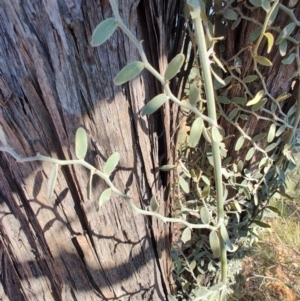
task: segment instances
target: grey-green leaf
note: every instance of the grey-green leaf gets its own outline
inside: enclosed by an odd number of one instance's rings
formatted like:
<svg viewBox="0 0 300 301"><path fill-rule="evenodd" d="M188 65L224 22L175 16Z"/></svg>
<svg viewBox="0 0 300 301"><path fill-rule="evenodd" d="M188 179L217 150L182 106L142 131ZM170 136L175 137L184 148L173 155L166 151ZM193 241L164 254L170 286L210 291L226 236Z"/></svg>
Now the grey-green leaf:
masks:
<svg viewBox="0 0 300 301"><path fill-rule="evenodd" d="M262 0L249 0L250 3L255 6L258 7L262 5Z"/></svg>
<svg viewBox="0 0 300 301"><path fill-rule="evenodd" d="M81 127L77 129L75 136L75 152L78 159L80 160L84 159L85 156L87 151L88 143L86 132L82 127Z"/></svg>
<svg viewBox="0 0 300 301"><path fill-rule="evenodd" d="M53 194L55 184L57 179L58 169L58 164L56 164L52 167L48 181L47 194L48 199L52 199L51 198Z"/></svg>
<svg viewBox="0 0 300 301"><path fill-rule="evenodd" d="M251 160L255 152L255 147L253 147L249 149L246 155L245 160L247 161Z"/></svg>
<svg viewBox="0 0 300 301"><path fill-rule="evenodd" d="M182 53L179 54L173 58L167 67L165 72L164 77L167 80L169 80L173 78L180 70L185 60L185 58L184 54L180 54Z"/></svg>
<svg viewBox="0 0 300 301"><path fill-rule="evenodd" d="M210 218L211 218L210 214L208 210L204 205L200 210L200 213L201 219L204 224L208 224L210 222Z"/></svg>
<svg viewBox="0 0 300 301"><path fill-rule="evenodd" d="M147 103L142 109L141 114L142 116L146 114L151 114L155 112L157 110L166 102L167 98L168 97L164 94L159 94Z"/></svg>
<svg viewBox="0 0 300 301"><path fill-rule="evenodd" d="M209 238L210 246L215 257L220 257L220 241L217 233L215 232L217 231L211 231L209 235Z"/></svg>
<svg viewBox="0 0 300 301"><path fill-rule="evenodd" d="M217 142L218 143L222 141L223 139L223 137L220 132L218 128L214 126L212 128L212 137L213 141Z"/></svg>
<svg viewBox="0 0 300 301"><path fill-rule="evenodd" d="M258 220L253 220L253 224L254 223L259 226L263 228L270 228L272 227L268 224Z"/></svg>
<svg viewBox="0 0 300 301"><path fill-rule="evenodd" d="M238 17L237 13L233 10L231 9L225 9L223 13L224 18L226 19L235 21Z"/></svg>
<svg viewBox="0 0 300 301"><path fill-rule="evenodd" d="M202 134L204 123L203 124L203 119L200 117L199 117L195 119L192 125L189 138L189 143L190 147L196 147Z"/></svg>
<svg viewBox="0 0 300 301"><path fill-rule="evenodd" d="M220 234L229 250L233 250L233 247L231 242L229 238L227 230L224 224L221 224L220 229Z"/></svg>
<svg viewBox="0 0 300 301"><path fill-rule="evenodd" d="M109 157L104 166L103 171L106 175L110 175L115 168L118 164L119 163L120 155L118 152L115 152Z"/></svg>
<svg viewBox="0 0 300 301"><path fill-rule="evenodd" d="M270 143L272 142L275 137L276 129L276 125L274 124L273 123L270 127L267 138L267 142Z"/></svg>
<svg viewBox="0 0 300 301"><path fill-rule="evenodd" d="M239 151L243 144L245 140L244 136L240 136L237 141L235 145L235 151Z"/></svg>
<svg viewBox="0 0 300 301"><path fill-rule="evenodd" d="M105 189L101 194L99 200L99 207L101 207L103 205L110 199L111 195L111 188L107 188L109 189Z"/></svg>
<svg viewBox="0 0 300 301"><path fill-rule="evenodd" d="M159 205L155 197L156 196L152 196L152 198L150 200L150 208L152 212L156 212L158 210L159 206Z"/></svg>
<svg viewBox="0 0 300 301"><path fill-rule="evenodd" d="M184 229L182 233L181 240L182 240L184 244L191 239L191 229L187 227L187 228Z"/></svg>
<svg viewBox="0 0 300 301"><path fill-rule="evenodd" d="M253 59L257 60L255 61L261 65L269 67L273 65L271 61L267 58L262 56L257 56Z"/></svg>
<svg viewBox="0 0 300 301"><path fill-rule="evenodd" d="M115 18L108 18L100 23L95 29L93 32L92 37L91 46L95 47L99 46L104 43L107 39L109 39L116 29L118 24Z"/></svg>
<svg viewBox="0 0 300 301"><path fill-rule="evenodd" d="M288 65L292 63L296 57L296 53L291 53L288 57L282 60L282 63L286 65Z"/></svg>
<svg viewBox="0 0 300 301"><path fill-rule="evenodd" d="M175 169L176 165L172 165L171 164L167 165L164 165L159 168L161 171L169 171Z"/></svg>
<svg viewBox="0 0 300 301"><path fill-rule="evenodd" d="M131 63L130 63L121 69L114 79L114 84L117 85L121 85L134 78L140 74L140 73L144 68L144 63L140 61L136 61Z"/></svg>
<svg viewBox="0 0 300 301"><path fill-rule="evenodd" d="M243 83L250 83L256 80L258 77L257 75L250 75L246 76L243 80L242 79Z"/></svg>
<svg viewBox="0 0 300 301"><path fill-rule="evenodd" d="M196 104L199 100L200 95L200 91L197 87L197 84L195 80L190 87L189 96L189 101L191 105L196 105Z"/></svg>
<svg viewBox="0 0 300 301"><path fill-rule="evenodd" d="M189 184L183 179L185 178L180 177L179 179L179 183L181 187L185 193L189 193L190 189L189 191Z"/></svg>

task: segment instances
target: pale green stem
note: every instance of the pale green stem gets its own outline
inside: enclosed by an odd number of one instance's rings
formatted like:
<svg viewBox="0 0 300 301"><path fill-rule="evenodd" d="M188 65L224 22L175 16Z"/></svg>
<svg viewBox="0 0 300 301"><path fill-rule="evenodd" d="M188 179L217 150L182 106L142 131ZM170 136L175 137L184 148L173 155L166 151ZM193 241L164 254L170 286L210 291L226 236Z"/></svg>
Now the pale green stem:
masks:
<svg viewBox="0 0 300 301"><path fill-rule="evenodd" d="M111 181L108 175L96 169L95 167L83 160L62 160L45 156L38 154L36 156L32 157L23 158L16 153L13 149L5 147L0 147L0 152L6 152L13 156L16 160L16 161L21 163L24 162L41 161L48 162L56 164L63 166L64 165L81 165L89 169L92 173L97 175L105 181L107 185L111 188L112 192L113 192L125 200L135 212L145 215L154 216L164 221L164 222L179 223L183 224L192 229L203 229L218 230L219 224L212 226L208 224L193 224L185 221L178 218L173 218L165 217L155 212L148 211L138 208L130 198L115 187Z"/></svg>
<svg viewBox="0 0 300 301"><path fill-rule="evenodd" d="M215 101L213 84L212 77L210 69L210 64L208 56L204 30L202 24L201 17L200 15L193 19L193 21L195 28L195 35L198 46L198 50L201 64L204 82L205 91L207 102L208 115L211 119L217 123L217 118ZM223 189L222 181L221 162L221 157L220 153L219 144L212 139L212 150L214 166L214 171L216 187L217 211L218 224L224 223L224 212ZM222 281L225 286L227 282L227 255L225 243L220 234L219 237L220 237L221 251L221 265Z"/></svg>

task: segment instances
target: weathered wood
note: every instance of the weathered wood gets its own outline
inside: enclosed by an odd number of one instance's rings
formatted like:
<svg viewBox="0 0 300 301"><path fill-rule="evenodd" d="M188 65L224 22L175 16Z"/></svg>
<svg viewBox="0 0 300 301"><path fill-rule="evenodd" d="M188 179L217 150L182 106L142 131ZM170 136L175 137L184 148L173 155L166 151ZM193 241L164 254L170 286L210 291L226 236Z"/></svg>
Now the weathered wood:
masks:
<svg viewBox="0 0 300 301"><path fill-rule="evenodd" d="M144 104L162 89L147 72L122 87L114 87L112 79L127 62L139 60L139 56L133 44L118 29L107 43L96 49L89 45L92 31L100 21L113 15L107 0L39 0L31 1L3 0L0 4L0 86L0 123L6 135L9 146L25 157L39 153L62 159L75 159L74 137L77 127L82 126L89 132L89 150L86 160L100 169L109 155L118 150L121 156L119 167L113 175L114 185L132 197L137 205L146 209L150 198L154 193L160 202L160 214L169 215L169 204L165 201L164 190L158 171L160 156L166 151L157 137L171 127L171 117L166 109L164 122L159 115L141 117L139 112ZM113 195L112 200L96 211L99 196L106 187L101 179L93 178L93 197L89 200L87 194L88 171L78 166L69 166L60 168L53 199L47 200L47 183L52 165L48 163L38 162L18 164L8 155L0 153L0 234L1 274L0 294L10 300L166 300L170 281L170 259L169 252L170 228L159 220L137 215L120 199ZM124 21L145 45L146 51L151 62L160 62L155 67L162 72L167 64L167 45L176 10L183 9L179 1L154 1L119 0L120 13ZM171 152L164 157L171 160ZM169 147L170 137L166 136Z"/></svg>

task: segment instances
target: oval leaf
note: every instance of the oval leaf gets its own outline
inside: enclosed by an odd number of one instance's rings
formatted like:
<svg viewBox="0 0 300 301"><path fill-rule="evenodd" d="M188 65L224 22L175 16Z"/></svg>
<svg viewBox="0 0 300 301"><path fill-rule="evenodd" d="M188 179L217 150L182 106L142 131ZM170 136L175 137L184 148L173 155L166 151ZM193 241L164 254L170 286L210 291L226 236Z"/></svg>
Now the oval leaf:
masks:
<svg viewBox="0 0 300 301"><path fill-rule="evenodd" d="M80 160L84 159L85 156L87 151L88 143L86 132L82 127L81 127L77 129L75 136L75 152L78 159Z"/></svg>
<svg viewBox="0 0 300 301"><path fill-rule="evenodd" d="M189 191L189 184L183 179L185 178L180 177L179 179L179 183L181 187L185 193L189 193L190 189Z"/></svg>
<svg viewBox="0 0 300 301"><path fill-rule="evenodd" d="M237 20L238 16L236 12L234 10L230 9L225 9L223 13L224 18L229 20L233 20L233 21Z"/></svg>
<svg viewBox="0 0 300 301"><path fill-rule="evenodd" d="M220 228L220 232L221 236L225 243L227 248L230 250L233 250L233 246L229 238L227 230L224 224L221 224Z"/></svg>
<svg viewBox="0 0 300 301"><path fill-rule="evenodd" d="M270 225L265 223L258 220L253 220L253 224L254 223L259 226L263 228L271 228L271 226Z"/></svg>
<svg viewBox="0 0 300 301"><path fill-rule="evenodd" d="M255 152L255 148L253 147L249 149L246 155L245 160L247 161L251 160Z"/></svg>
<svg viewBox="0 0 300 301"><path fill-rule="evenodd" d="M207 208L204 205L200 210L200 216L203 223L204 224L209 224L210 220L211 217L209 212Z"/></svg>
<svg viewBox="0 0 300 301"><path fill-rule="evenodd" d="M240 149L242 146L245 140L244 136L240 136L237 141L235 145L235 151L241 150Z"/></svg>
<svg viewBox="0 0 300 301"><path fill-rule="evenodd" d="M190 88L189 95L189 101L191 105L196 105L196 104L199 100L200 95L200 91L197 87L197 83L194 81Z"/></svg>
<svg viewBox="0 0 300 301"><path fill-rule="evenodd" d="M120 155L118 152L115 152L109 157L104 166L103 171L106 175L110 175L115 168L118 164L119 163Z"/></svg>
<svg viewBox="0 0 300 301"><path fill-rule="evenodd" d="M258 91L254 98L247 103L246 106L251 106L257 103L261 100L264 95L265 91L264 90L260 90L259 93Z"/></svg>
<svg viewBox="0 0 300 301"><path fill-rule="evenodd" d="M296 53L291 53L288 57L282 60L282 63L286 65L288 65L292 63L296 57Z"/></svg>
<svg viewBox="0 0 300 301"><path fill-rule="evenodd" d="M95 29L93 32L92 37L91 46L95 47L99 46L104 43L107 39L109 39L116 29L117 27L117 21L113 18L108 18L100 23Z"/></svg>
<svg viewBox="0 0 300 301"><path fill-rule="evenodd" d="M179 53L176 57L173 58L167 67L165 72L164 77L167 80L169 80L173 78L180 70L185 60L185 58L184 54Z"/></svg>
<svg viewBox="0 0 300 301"><path fill-rule="evenodd" d="M155 197L156 196L152 196L152 198L150 200L150 209L152 212L156 212L158 209L159 205Z"/></svg>
<svg viewBox="0 0 300 301"><path fill-rule="evenodd" d="M272 142L275 137L276 129L276 125L274 124L273 123L270 127L267 138L267 142L270 143Z"/></svg>
<svg viewBox="0 0 300 301"><path fill-rule="evenodd" d="M212 128L212 138L214 142L218 142L217 143L222 141L223 139L223 137L220 132L218 128L214 126Z"/></svg>
<svg viewBox="0 0 300 301"><path fill-rule="evenodd" d="M51 198L53 194L55 184L57 179L58 169L58 164L56 164L52 167L48 181L47 194L48 199L52 199Z"/></svg>
<svg viewBox="0 0 300 301"><path fill-rule="evenodd" d="M264 34L267 39L267 53L271 53L270 52L274 43L274 38L272 34L268 32L264 33Z"/></svg>
<svg viewBox="0 0 300 301"><path fill-rule="evenodd" d="M105 189L101 194L99 200L99 207L101 207L103 205L110 199L111 195L111 188L107 188L109 189Z"/></svg>
<svg viewBox="0 0 300 301"><path fill-rule="evenodd" d="M196 147L202 134L204 123L203 124L203 119L200 117L199 117L195 119L192 125L189 138L189 144L192 148Z"/></svg>
<svg viewBox="0 0 300 301"><path fill-rule="evenodd" d="M210 246L215 257L220 257L220 241L217 233L215 232L217 231L211 231L209 235L209 238Z"/></svg>
<svg viewBox="0 0 300 301"><path fill-rule="evenodd" d="M117 85L121 85L134 78L138 75L140 74L140 73L144 68L144 63L140 61L136 61L131 63L130 63L124 67L119 72L114 79L114 84Z"/></svg>
<svg viewBox="0 0 300 301"><path fill-rule="evenodd" d="M269 67L272 66L272 62L267 58L262 56L256 56L255 58L256 62L260 64L261 65Z"/></svg>
<svg viewBox="0 0 300 301"><path fill-rule="evenodd" d="M257 75L250 75L248 76L246 76L243 80L242 79L243 83L250 83L256 80L258 77Z"/></svg>
<svg viewBox="0 0 300 301"><path fill-rule="evenodd" d="M159 94L151 100L142 108L141 115L149 114L149 115L153 113L157 110L166 102L167 98L168 97L164 94Z"/></svg>
<svg viewBox="0 0 300 301"><path fill-rule="evenodd" d="M175 165L164 165L159 168L161 171L168 171L172 170L177 166Z"/></svg>
<svg viewBox="0 0 300 301"><path fill-rule="evenodd" d="M182 233L181 240L182 240L184 244L191 239L191 229L189 228L185 228L183 232Z"/></svg>

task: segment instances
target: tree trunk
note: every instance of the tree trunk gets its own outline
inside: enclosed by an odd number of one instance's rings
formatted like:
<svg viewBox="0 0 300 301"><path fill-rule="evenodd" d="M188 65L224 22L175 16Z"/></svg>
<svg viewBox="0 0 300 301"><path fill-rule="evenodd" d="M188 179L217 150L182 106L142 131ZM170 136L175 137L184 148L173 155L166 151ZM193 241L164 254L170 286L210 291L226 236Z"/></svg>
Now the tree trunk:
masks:
<svg viewBox="0 0 300 301"><path fill-rule="evenodd" d="M101 170L106 160L113 152L118 151L121 157L117 170L112 176L115 186L132 198L137 206L147 208L151 196L155 195L160 202L159 213L167 216L170 212L162 180L158 171L161 156L165 161L172 160L172 152L167 150L170 144L172 116L168 107L152 116L140 117L140 111L144 104L162 90L160 86L146 70L139 77L120 87L115 87L112 80L119 70L128 63L140 59L137 50L127 37L119 30L101 47L94 49L90 45L92 31L101 20L113 16L108 0L38 0L32 1L2 0L0 6L0 98L0 122L9 145L19 154L25 157L40 154L62 159L75 159L74 138L77 127L82 126L87 130L89 138L89 149L86 160ZM5 300L165 300L170 288L171 261L169 256L170 240L170 226L158 220L135 214L123 200L115 196L97 212L98 198L106 186L103 180L94 177L92 198L88 199L87 188L89 172L80 166L65 166L60 169L53 198L47 199L47 183L52 165L44 162L32 162L19 164L9 155L0 153L0 240L1 270L0 295ZM120 16L143 44L150 61L161 73L165 69L168 56L167 47L175 24L174 20L176 13L182 9L182 1L136 0L119 0ZM162 135L166 142L158 138Z"/></svg>

